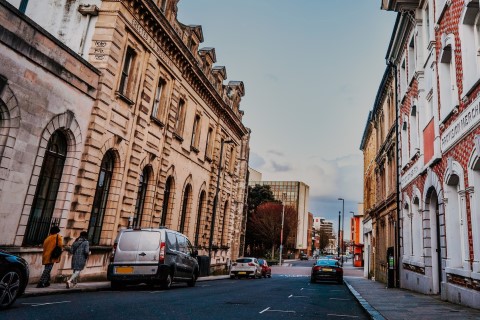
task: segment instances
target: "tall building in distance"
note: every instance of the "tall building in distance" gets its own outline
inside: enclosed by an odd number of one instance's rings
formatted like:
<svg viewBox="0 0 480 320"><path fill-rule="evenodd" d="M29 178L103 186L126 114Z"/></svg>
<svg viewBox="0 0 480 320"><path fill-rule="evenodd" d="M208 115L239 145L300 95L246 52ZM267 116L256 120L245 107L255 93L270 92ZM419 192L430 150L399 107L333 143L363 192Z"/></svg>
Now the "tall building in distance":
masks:
<svg viewBox="0 0 480 320"><path fill-rule="evenodd" d="M295 248L296 254L301 251L306 252L308 244L307 238L308 234L308 220L309 186L302 182L296 181L256 181L250 180L248 185L252 187L256 185L269 186L276 200L281 201L288 206L292 206L297 212L297 233L291 238L286 240L289 243Z"/></svg>

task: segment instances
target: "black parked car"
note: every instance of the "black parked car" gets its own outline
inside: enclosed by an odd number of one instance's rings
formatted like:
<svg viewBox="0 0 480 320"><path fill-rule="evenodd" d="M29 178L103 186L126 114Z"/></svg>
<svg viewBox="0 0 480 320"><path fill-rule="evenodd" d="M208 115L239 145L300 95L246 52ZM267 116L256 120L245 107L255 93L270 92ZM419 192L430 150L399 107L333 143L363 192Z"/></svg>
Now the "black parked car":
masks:
<svg viewBox="0 0 480 320"><path fill-rule="evenodd" d="M0 250L0 309L5 309L13 304L17 297L24 293L29 277L29 272L28 263L22 258L2 250Z"/></svg>
<svg viewBox="0 0 480 320"><path fill-rule="evenodd" d="M343 282L343 269L340 265L339 261L335 259L318 259L313 266L311 272L311 283L314 283L318 281L331 280L335 281L340 284L344 283Z"/></svg>

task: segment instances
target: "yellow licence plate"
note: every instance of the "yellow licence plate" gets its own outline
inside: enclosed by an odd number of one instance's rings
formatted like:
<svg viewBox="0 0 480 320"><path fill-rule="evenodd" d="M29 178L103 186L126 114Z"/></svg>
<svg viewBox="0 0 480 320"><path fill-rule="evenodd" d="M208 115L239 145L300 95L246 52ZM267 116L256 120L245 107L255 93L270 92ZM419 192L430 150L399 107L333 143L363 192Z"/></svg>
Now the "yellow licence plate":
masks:
<svg viewBox="0 0 480 320"><path fill-rule="evenodd" d="M331 268L323 268L322 271L329 272L333 271L332 270Z"/></svg>
<svg viewBox="0 0 480 320"><path fill-rule="evenodd" d="M133 273L134 268L132 267L116 267L115 270L117 274L129 274Z"/></svg>
<svg viewBox="0 0 480 320"><path fill-rule="evenodd" d="M245 272L238 272L238 274L245 275L247 273Z"/></svg>

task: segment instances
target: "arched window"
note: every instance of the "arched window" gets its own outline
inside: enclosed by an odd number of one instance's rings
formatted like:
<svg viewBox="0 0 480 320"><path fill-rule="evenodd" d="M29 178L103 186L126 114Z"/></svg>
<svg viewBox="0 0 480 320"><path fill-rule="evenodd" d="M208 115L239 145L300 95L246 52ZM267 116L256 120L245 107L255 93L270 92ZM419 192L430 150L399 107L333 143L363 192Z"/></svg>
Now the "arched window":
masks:
<svg viewBox="0 0 480 320"><path fill-rule="evenodd" d="M439 75L440 93L440 120L444 120L458 104L458 97L456 80L455 59L454 55L455 49L454 40L454 36L450 34L451 35L443 35L442 42L444 46L441 52L439 67L438 71Z"/></svg>
<svg viewBox="0 0 480 320"><path fill-rule="evenodd" d="M420 262L422 257L423 247L423 219L422 214L419 207L419 197L414 197L412 204L412 228L413 254L415 261Z"/></svg>
<svg viewBox="0 0 480 320"><path fill-rule="evenodd" d="M184 193L182 203L182 210L180 220L179 228L179 232L184 233L185 229L186 221L190 213L191 195L191 190L192 188L190 184L186 185Z"/></svg>
<svg viewBox="0 0 480 320"><path fill-rule="evenodd" d="M149 178L149 174L148 167L145 167L141 174L140 173L139 181L137 197L135 208L134 216L132 224L133 227L141 227L142 223L143 212L148 184Z"/></svg>
<svg viewBox="0 0 480 320"><path fill-rule="evenodd" d="M162 215L161 219L160 226L166 226L167 219L170 209L171 194L171 190L173 182L173 177L169 176L167 180L165 186L163 200L162 211Z"/></svg>
<svg viewBox="0 0 480 320"><path fill-rule="evenodd" d="M204 210L206 195L205 196L205 191L202 191L199 199L198 206L197 219L195 233L195 246L198 246L199 237L200 231L201 233L200 226L203 220L202 218Z"/></svg>
<svg viewBox="0 0 480 320"><path fill-rule="evenodd" d="M106 207L114 166L114 155L112 151L108 151L103 157L98 178L91 214L88 229L88 237L92 244L96 245L99 244Z"/></svg>
<svg viewBox="0 0 480 320"><path fill-rule="evenodd" d="M403 210L403 243L404 257L408 259L409 259L412 254L412 241L411 236L412 234L411 229L412 223L411 216L408 204L405 204L405 206Z"/></svg>
<svg viewBox="0 0 480 320"><path fill-rule="evenodd" d="M58 224L58 221L52 221L52 217L64 166L67 152L67 141L65 135L61 132L57 130L52 135L48 143L41 169L35 194L33 201L26 232L24 240L24 244L33 245L41 244L47 235L52 224Z"/></svg>

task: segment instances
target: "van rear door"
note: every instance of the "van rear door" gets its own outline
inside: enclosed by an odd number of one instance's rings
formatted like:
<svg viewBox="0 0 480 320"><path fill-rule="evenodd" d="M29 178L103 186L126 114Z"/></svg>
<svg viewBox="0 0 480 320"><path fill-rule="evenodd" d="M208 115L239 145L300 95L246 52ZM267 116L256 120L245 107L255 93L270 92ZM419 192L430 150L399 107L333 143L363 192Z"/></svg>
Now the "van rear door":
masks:
<svg viewBox="0 0 480 320"><path fill-rule="evenodd" d="M117 249L115 254L114 263L116 265L130 266L134 268L129 272L125 271L125 273L142 274L157 274L159 253L161 238L161 234L159 231L149 230L125 230L120 236L118 240Z"/></svg>

